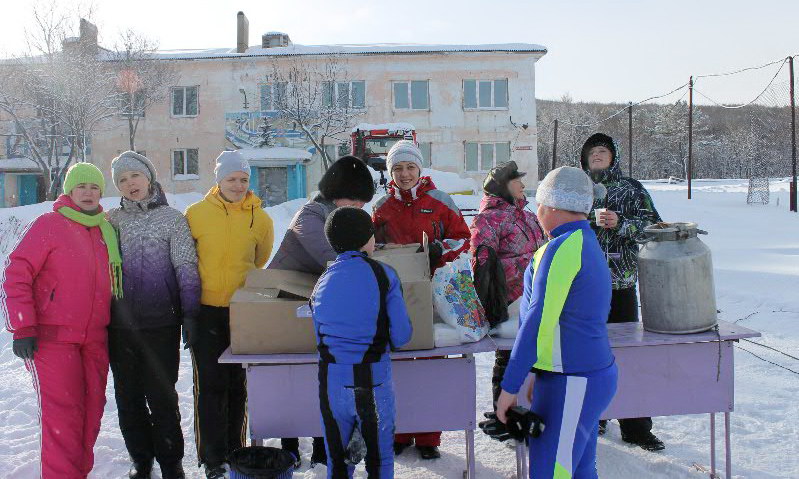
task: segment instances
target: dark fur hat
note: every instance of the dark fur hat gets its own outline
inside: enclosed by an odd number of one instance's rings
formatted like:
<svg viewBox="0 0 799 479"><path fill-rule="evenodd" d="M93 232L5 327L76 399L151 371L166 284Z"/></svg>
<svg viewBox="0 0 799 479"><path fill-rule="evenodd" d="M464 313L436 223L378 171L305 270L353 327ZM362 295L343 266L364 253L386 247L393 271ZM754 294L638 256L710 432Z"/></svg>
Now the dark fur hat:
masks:
<svg viewBox="0 0 799 479"><path fill-rule="evenodd" d="M325 173L318 184L319 191L325 199L332 201L338 199L349 199L367 202L371 201L375 192L374 183L370 171L364 162L355 156L344 156L332 164Z"/></svg>
<svg viewBox="0 0 799 479"><path fill-rule="evenodd" d="M508 189L508 184L511 180L525 176L527 173L518 171L518 167L515 161L512 160L501 164L494 168L492 168L486 177L483 184L483 189L486 194L497 196L504 199L510 204L514 204L515 202Z"/></svg>

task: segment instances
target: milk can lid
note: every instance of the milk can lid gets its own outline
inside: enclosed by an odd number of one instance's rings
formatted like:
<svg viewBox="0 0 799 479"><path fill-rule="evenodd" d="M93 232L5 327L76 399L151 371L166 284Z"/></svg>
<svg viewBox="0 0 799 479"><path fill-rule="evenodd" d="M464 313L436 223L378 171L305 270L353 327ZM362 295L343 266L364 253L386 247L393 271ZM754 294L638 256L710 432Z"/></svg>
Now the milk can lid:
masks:
<svg viewBox="0 0 799 479"><path fill-rule="evenodd" d="M645 227L644 231L653 241L671 241L682 240L697 236L699 232L697 223L689 222L680 222L668 223L662 222Z"/></svg>

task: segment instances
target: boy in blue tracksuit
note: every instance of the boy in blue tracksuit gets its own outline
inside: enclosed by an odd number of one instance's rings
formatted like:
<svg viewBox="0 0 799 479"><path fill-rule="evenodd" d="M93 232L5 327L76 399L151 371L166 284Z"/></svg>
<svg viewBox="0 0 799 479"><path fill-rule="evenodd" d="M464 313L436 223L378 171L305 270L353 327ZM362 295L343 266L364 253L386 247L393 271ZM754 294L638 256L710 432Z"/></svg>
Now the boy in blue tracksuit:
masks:
<svg viewBox="0 0 799 479"><path fill-rule="evenodd" d="M529 438L531 478L580 479L597 479L596 452L599 419L616 392L617 370L607 334L606 320L610 307L611 292L610 273L605 257L587 218L595 197L604 194L604 187L593 184L589 177L578 168L562 167L550 172L540 184L536 196L539 220L552 240L537 251L525 274L523 299L520 306L521 324L501 386L503 390L498 401L497 416L506 423L506 410L515 403L516 395L532 367L536 376L533 388L531 410L541 417L546 426L539 438Z"/></svg>
<svg viewBox="0 0 799 479"><path fill-rule="evenodd" d="M328 478L351 478L355 467L347 463L347 447L355 429L359 430L366 446L366 470L369 478L393 478L393 442L395 410L389 351L402 346L411 339L412 329L406 309L398 276L393 269L368 257L374 249L374 228L368 213L356 207L340 207L330 214L325 225L325 235L338 256L321 276L310 299L319 354L319 391L321 414L327 452Z"/></svg>

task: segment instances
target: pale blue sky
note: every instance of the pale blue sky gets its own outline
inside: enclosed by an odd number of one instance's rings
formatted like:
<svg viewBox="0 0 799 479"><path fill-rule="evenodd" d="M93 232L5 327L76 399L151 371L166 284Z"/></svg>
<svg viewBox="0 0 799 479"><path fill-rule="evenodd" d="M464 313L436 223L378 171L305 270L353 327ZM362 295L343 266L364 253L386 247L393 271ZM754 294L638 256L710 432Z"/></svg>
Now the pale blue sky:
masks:
<svg viewBox="0 0 799 479"><path fill-rule="evenodd" d="M262 32L276 30L288 32L296 44L354 43L493 43L522 42L542 44L550 50L537 66L537 97L554 99L568 93L576 100L633 101L667 91L687 81L690 75L727 71L764 63L799 52L799 0L496 0L486 1L464 0L288 0L284 1L178 0L95 0L96 18L104 44L111 44L119 29L132 27L159 41L162 49L187 48L235 47L235 22L237 10L244 10L250 21L250 45L258 44ZM703 90L719 100L734 102L751 100L776 72L774 68L725 80L704 80ZM5 1L0 18L0 53L16 53L24 48L23 27L29 20L32 0ZM73 8L75 0L55 0L58 5Z"/></svg>

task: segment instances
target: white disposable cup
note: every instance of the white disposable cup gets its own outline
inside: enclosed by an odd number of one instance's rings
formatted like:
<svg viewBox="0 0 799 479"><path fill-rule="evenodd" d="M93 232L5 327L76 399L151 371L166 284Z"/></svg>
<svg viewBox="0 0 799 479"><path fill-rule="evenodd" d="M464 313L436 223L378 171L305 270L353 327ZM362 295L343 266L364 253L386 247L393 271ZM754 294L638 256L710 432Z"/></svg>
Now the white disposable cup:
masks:
<svg viewBox="0 0 799 479"><path fill-rule="evenodd" d="M598 208L594 210L595 220L597 226L604 226L605 223L603 219L601 219L601 215L606 212L609 211L605 208Z"/></svg>

